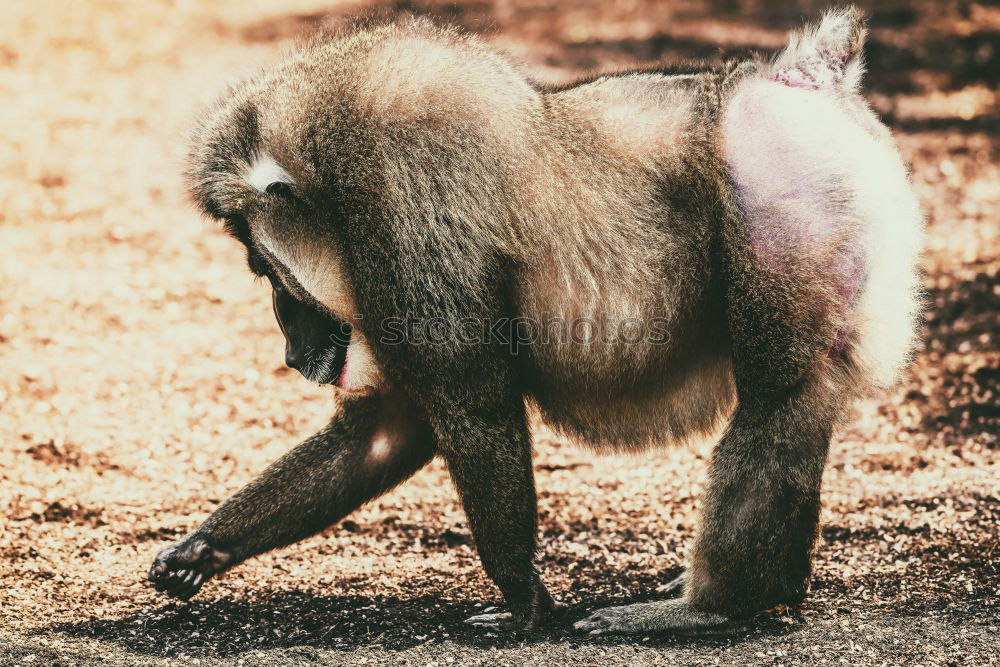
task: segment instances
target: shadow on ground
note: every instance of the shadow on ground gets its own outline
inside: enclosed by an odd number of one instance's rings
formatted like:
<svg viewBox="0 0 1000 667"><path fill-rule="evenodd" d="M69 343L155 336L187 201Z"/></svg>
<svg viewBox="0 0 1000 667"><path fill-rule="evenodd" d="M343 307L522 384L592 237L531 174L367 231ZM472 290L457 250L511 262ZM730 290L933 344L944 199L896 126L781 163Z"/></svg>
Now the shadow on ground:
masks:
<svg viewBox="0 0 1000 667"><path fill-rule="evenodd" d="M261 596L257 599L234 599L196 600L189 603L172 603L114 620L92 619L84 622L57 624L31 634L46 636L57 632L71 637L95 639L115 644L133 653L161 657L188 655L237 656L249 651L303 647L326 649L346 649L375 646L390 650L402 650L419 646L433 637L476 648L510 648L555 640L572 643L598 643L606 645L685 646L713 647L731 644L750 633L758 637L787 635L802 627L791 615L762 614L730 633L710 636L644 638L640 636L591 637L574 632L571 625L597 607L637 602L645 599L606 599L571 608L563 619L549 627L530 633L508 633L469 627L462 621L484 609L471 602L445 603L430 595L411 598L348 596L322 596L304 592L290 591Z"/></svg>

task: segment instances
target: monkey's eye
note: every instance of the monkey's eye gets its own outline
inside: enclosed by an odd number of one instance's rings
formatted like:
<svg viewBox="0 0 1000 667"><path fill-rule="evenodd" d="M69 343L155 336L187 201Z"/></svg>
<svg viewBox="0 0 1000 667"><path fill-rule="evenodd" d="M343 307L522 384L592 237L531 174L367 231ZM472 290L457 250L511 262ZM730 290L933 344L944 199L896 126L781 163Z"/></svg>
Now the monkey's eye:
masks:
<svg viewBox="0 0 1000 667"><path fill-rule="evenodd" d="M265 192L270 195L274 195L282 197L291 197L293 194L289 184L281 181L274 181L267 185L265 189Z"/></svg>

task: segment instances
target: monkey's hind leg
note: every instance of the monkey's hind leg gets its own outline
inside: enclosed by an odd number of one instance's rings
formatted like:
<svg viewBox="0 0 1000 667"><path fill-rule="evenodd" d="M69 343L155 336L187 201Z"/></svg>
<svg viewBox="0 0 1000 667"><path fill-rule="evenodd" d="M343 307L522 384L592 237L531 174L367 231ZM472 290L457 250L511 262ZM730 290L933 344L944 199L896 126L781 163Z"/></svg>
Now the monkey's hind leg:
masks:
<svg viewBox="0 0 1000 667"><path fill-rule="evenodd" d="M272 464L265 472L218 508L195 532L158 553L148 574L156 589L185 600L193 596L209 578L254 555L301 540L338 521L365 502L384 493L412 475L432 458L434 451L429 427L401 398L368 396L348 399L330 425Z"/></svg>
<svg viewBox="0 0 1000 667"><path fill-rule="evenodd" d="M726 240L730 254L726 265L728 313L738 405L726 432L714 451L699 532L684 580L682 599L628 606L600 612L577 624L577 628L593 632L703 632L723 630L756 612L784 603L797 603L806 593L819 514L821 478L832 430L850 393L843 374L829 352L837 337L837 320L823 313L836 313L833 307L815 314L801 305L818 302L825 288L803 272L770 270L752 251L741 229L735 228Z"/></svg>
<svg viewBox="0 0 1000 667"><path fill-rule="evenodd" d="M791 390L792 396L765 400L744 396L729 428L714 452L701 526L690 563L683 580L683 598L605 609L576 624L575 628L597 634L608 632L665 632L695 634L730 631L739 628L743 618L781 603L794 604L802 599L808 586L811 553L815 542L820 505L820 482L834 417L834 401L823 401L826 390L815 387L805 390Z"/></svg>

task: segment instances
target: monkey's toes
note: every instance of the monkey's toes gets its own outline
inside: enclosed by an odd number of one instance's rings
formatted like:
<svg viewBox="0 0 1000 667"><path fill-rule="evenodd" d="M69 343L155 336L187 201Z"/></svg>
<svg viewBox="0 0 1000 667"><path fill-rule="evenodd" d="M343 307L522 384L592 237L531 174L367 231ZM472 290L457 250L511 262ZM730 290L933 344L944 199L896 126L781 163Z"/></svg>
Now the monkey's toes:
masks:
<svg viewBox="0 0 1000 667"><path fill-rule="evenodd" d="M739 630L740 626L734 625L728 617L722 615L694 610L684 600L675 599L665 601L610 607L596 611L590 616L574 624L574 629L594 635L609 633L662 633L685 634L724 634Z"/></svg>
<svg viewBox="0 0 1000 667"><path fill-rule="evenodd" d="M574 630L587 632L592 635L597 635L609 632L629 632L628 615L625 611L628 607L610 607L598 611L583 620L574 623Z"/></svg>
<svg viewBox="0 0 1000 667"><path fill-rule="evenodd" d="M157 591L166 592L169 596L187 600L196 594L207 580L227 567L231 558L228 553L212 548L204 538L194 535L165 548L158 553L150 569L148 577Z"/></svg>

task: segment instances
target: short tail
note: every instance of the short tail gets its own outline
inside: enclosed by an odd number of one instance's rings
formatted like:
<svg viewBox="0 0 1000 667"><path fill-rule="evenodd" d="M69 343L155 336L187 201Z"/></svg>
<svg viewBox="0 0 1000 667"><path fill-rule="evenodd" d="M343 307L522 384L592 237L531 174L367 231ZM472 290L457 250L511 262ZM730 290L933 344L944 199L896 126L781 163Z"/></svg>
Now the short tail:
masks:
<svg viewBox="0 0 1000 667"><path fill-rule="evenodd" d="M787 47L778 53L772 62L770 78L792 87L812 89L828 89L846 93L858 92L864 69L862 51L867 33L864 14L854 6L827 10L819 23L806 26L803 30L792 33Z"/></svg>

